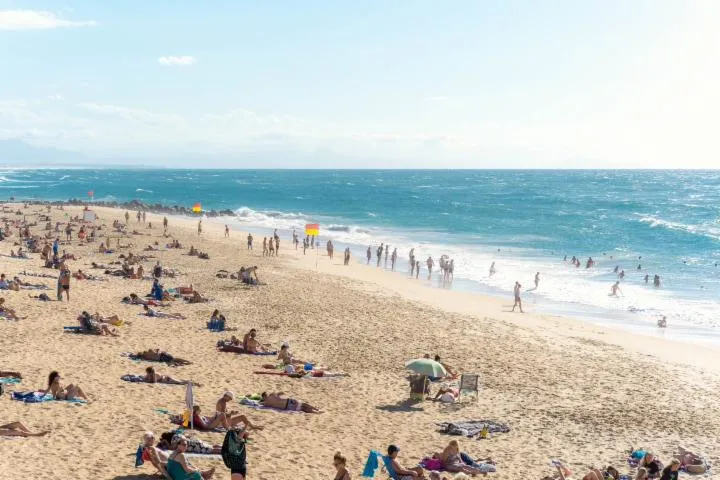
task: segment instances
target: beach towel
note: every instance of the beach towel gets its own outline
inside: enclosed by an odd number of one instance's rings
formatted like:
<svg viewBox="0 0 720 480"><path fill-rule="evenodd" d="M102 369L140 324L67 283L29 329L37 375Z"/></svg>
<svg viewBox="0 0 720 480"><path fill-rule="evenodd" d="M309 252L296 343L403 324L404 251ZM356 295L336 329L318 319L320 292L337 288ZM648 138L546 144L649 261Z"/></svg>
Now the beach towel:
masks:
<svg viewBox="0 0 720 480"><path fill-rule="evenodd" d="M0 384L17 384L21 383L21 379L13 377L0 377Z"/></svg>
<svg viewBox="0 0 720 480"><path fill-rule="evenodd" d="M50 394L44 394L43 392L34 391L30 392L12 392L11 398L17 401L21 401L24 403L41 403L51 401L59 401ZM83 404L88 403L84 400L80 399L74 399L70 400L65 400L66 402L78 404Z"/></svg>
<svg viewBox="0 0 720 480"><path fill-rule="evenodd" d="M473 437L477 436L485 429L490 433L507 433L510 431L510 427L506 424L497 422L490 420L467 420L469 421L453 422L446 422L438 423L440 433L451 435L460 435L468 437Z"/></svg>
<svg viewBox="0 0 720 480"><path fill-rule="evenodd" d="M79 334L90 333L85 331L84 331L82 327L80 326L64 326L63 329L65 333L75 333Z"/></svg>
<svg viewBox="0 0 720 480"><path fill-rule="evenodd" d="M126 374L121 377L121 380L128 382L138 383L145 382L145 377L140 375Z"/></svg>
<svg viewBox="0 0 720 480"><path fill-rule="evenodd" d="M378 458L382 455L378 451L371 450L363 470L362 476L368 478L374 478L376 469L377 470L379 466Z"/></svg>
<svg viewBox="0 0 720 480"><path fill-rule="evenodd" d="M242 398L239 402L240 404L245 406L249 408L260 410L266 410L292 414L300 414L304 412L291 410L279 409L262 405L259 401L246 398Z"/></svg>

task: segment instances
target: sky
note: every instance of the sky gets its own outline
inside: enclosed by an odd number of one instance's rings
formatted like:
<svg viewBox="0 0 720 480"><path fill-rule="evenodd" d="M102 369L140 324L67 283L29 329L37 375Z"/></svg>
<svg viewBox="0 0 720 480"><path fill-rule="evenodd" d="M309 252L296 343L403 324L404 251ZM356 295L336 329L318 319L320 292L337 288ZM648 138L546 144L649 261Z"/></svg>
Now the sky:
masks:
<svg viewBox="0 0 720 480"><path fill-rule="evenodd" d="M19 139L33 146L75 151L99 163L171 161L243 167L503 168L718 168L720 157L720 2L713 0L566 0L526 1L438 0L314 0L234 1L138 0L108 1L87 0L0 0L0 140Z"/></svg>

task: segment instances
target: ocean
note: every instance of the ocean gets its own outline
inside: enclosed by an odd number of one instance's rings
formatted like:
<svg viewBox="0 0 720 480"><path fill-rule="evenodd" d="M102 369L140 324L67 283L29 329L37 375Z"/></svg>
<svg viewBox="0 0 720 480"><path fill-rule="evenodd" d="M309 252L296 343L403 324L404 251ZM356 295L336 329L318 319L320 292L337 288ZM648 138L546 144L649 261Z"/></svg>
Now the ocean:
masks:
<svg viewBox="0 0 720 480"><path fill-rule="evenodd" d="M443 253L456 261L453 288L509 297L516 279L524 285L524 302L536 311L568 315L644 333L720 345L720 171L680 171L422 170L187 170L153 169L0 169L0 199L47 200L87 199L87 191L94 191L96 201L139 201L189 207L200 201L204 209L232 209L237 217L216 219L233 227L263 233L277 228L283 236L295 229L301 233L306 223L320 223L320 240L334 239L338 251L348 245L359 262L369 244L374 251L381 242L399 250L398 274L409 275L407 255L412 247L423 265L421 279L426 276L424 261L430 255L437 261ZM621 297L609 297L610 286L616 281L615 266L625 271ZM562 260L565 255L581 258L580 269ZM660 316L667 316L669 328L662 330L655 326ZM530 292L536 272L540 272L539 289ZM663 279L660 289L651 284L655 273ZM584 269L588 256L596 260L596 268ZM490 278L489 267L495 261L497 273ZM429 283L443 287L437 278ZM649 285L642 279L649 274Z"/></svg>

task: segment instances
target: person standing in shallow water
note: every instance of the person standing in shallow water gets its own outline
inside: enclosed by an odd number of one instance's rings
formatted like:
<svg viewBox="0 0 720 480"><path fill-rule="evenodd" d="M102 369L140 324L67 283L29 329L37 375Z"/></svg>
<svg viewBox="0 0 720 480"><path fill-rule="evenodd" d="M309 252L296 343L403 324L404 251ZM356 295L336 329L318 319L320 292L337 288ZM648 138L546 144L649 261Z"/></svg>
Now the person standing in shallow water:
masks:
<svg viewBox="0 0 720 480"><path fill-rule="evenodd" d="M520 283L516 281L515 283L514 290L514 304L511 311L514 312L516 307L519 307L520 313L524 313L523 308L522 310L521 293L521 285Z"/></svg>
<svg viewBox="0 0 720 480"><path fill-rule="evenodd" d="M430 279L432 274L432 269L434 265L434 262L431 256L429 256L426 262L427 263L428 271L428 279Z"/></svg>
<svg viewBox="0 0 720 480"><path fill-rule="evenodd" d="M366 254L367 261L367 265L369 265L371 258L372 253L371 248L371 246L368 246Z"/></svg>
<svg viewBox="0 0 720 480"><path fill-rule="evenodd" d="M421 261L417 260L415 265L416 275L416 279L420 278L419 277L420 267L420 262Z"/></svg>
<svg viewBox="0 0 720 480"><path fill-rule="evenodd" d="M397 248L395 248L391 256L391 270L394 271L395 269L395 264L397 260Z"/></svg>

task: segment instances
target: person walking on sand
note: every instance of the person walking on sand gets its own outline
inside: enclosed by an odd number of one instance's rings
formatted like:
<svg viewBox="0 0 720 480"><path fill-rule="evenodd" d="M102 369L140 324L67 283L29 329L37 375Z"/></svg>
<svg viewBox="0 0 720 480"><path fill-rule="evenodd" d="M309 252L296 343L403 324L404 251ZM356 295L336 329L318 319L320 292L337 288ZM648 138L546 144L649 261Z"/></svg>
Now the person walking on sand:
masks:
<svg viewBox="0 0 720 480"><path fill-rule="evenodd" d="M294 228L293 230L292 237L293 241L292 239L295 249L296 250L298 250L299 241L298 236Z"/></svg>
<svg viewBox="0 0 720 480"><path fill-rule="evenodd" d="M537 290L539 285L540 279L540 273L538 272L537 271L534 279L535 289L536 290Z"/></svg>
<svg viewBox="0 0 720 480"><path fill-rule="evenodd" d="M58 301L62 301L62 292L64 291L66 295L67 300L69 303L69 299L70 281L71 273L67 266L63 263L61 267L60 273L58 277L58 289L57 293Z"/></svg>
<svg viewBox="0 0 720 480"><path fill-rule="evenodd" d="M384 267L387 268L388 259L389 253L389 245L387 245L385 246L384 257Z"/></svg>
<svg viewBox="0 0 720 480"><path fill-rule="evenodd" d="M344 254L344 265L349 265L351 256L351 252L349 247L346 247Z"/></svg>
<svg viewBox="0 0 720 480"><path fill-rule="evenodd" d="M146 223L146 213L144 210L142 213L142 222L145 223Z"/></svg>
<svg viewBox="0 0 720 480"><path fill-rule="evenodd" d="M331 240L328 240L327 243L327 254L332 261L333 257L334 248Z"/></svg>
<svg viewBox="0 0 720 480"><path fill-rule="evenodd" d="M428 270L428 279L430 279L432 274L432 269L434 265L434 262L431 256L429 256L426 262Z"/></svg>
<svg viewBox="0 0 720 480"><path fill-rule="evenodd" d="M382 242L379 248L378 248L376 253L377 257L377 262L376 267L379 267L381 262L384 248L384 244Z"/></svg>
<svg viewBox="0 0 720 480"><path fill-rule="evenodd" d="M418 259L415 264L416 279L420 278L419 277L420 269L420 262Z"/></svg>
<svg viewBox="0 0 720 480"><path fill-rule="evenodd" d="M202 232L202 220L200 220L198 221L197 230L198 236L200 236Z"/></svg>
<svg viewBox="0 0 720 480"><path fill-rule="evenodd" d="M163 220L163 227L166 234L168 226L168 221L167 217L164 217Z"/></svg>
<svg viewBox="0 0 720 480"><path fill-rule="evenodd" d="M411 276L415 263L414 248L412 248L409 253L409 262L411 266Z"/></svg>
<svg viewBox="0 0 720 480"><path fill-rule="evenodd" d="M226 223L225 228L225 235L226 239L228 236L229 238L230 232L228 225Z"/></svg>
<svg viewBox="0 0 720 480"><path fill-rule="evenodd" d="M368 246L366 254L367 261L367 265L369 265L371 258L372 253L371 248L371 246Z"/></svg>
<svg viewBox="0 0 720 480"><path fill-rule="evenodd" d="M308 247L308 238L306 237L303 241L303 254L306 255L306 251Z"/></svg>
<svg viewBox="0 0 720 480"><path fill-rule="evenodd" d="M522 310L521 293L521 285L520 283L516 281L515 283L514 290L514 304L511 311L514 312L516 307L519 307L520 313L524 313L523 308Z"/></svg>
<svg viewBox="0 0 720 480"><path fill-rule="evenodd" d="M126 210L125 215L126 224L130 222L129 221L130 216L128 210L127 212Z"/></svg>

